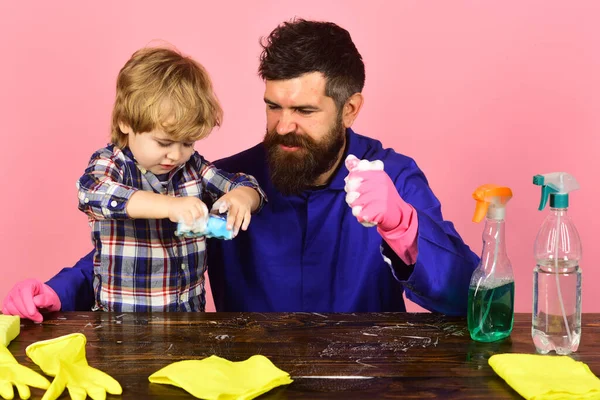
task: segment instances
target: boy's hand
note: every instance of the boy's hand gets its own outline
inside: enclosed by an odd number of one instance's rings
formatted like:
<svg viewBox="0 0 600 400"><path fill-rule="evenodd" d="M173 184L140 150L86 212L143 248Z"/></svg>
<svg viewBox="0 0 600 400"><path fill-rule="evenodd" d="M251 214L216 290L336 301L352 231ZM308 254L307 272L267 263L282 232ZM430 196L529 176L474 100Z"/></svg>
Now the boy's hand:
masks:
<svg viewBox="0 0 600 400"><path fill-rule="evenodd" d="M246 231L251 219L251 212L255 211L260 206L260 197L258 193L255 189L248 187L239 187L230 191L217 200L212 207L212 211L216 211L220 213L228 212L227 221L227 229L232 230L235 237L241 229Z"/></svg>
<svg viewBox="0 0 600 400"><path fill-rule="evenodd" d="M208 215L208 210L206 204L196 197L190 197L173 197L169 199L168 214L169 220L176 223L183 221L189 226L193 225L195 221Z"/></svg>

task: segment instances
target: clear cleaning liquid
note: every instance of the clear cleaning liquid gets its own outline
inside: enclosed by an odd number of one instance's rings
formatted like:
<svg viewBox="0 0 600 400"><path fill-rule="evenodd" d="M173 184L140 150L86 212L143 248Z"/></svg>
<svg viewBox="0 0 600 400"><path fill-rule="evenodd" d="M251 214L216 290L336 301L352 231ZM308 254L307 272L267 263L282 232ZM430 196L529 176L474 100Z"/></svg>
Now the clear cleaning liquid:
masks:
<svg viewBox="0 0 600 400"><path fill-rule="evenodd" d="M507 282L498 282L496 286L471 286L469 290L468 305L469 309L468 318L468 328L472 339L481 342L493 342L508 337L511 333L513 327L514 313L514 292L515 288L514 281Z"/></svg>
<svg viewBox="0 0 600 400"><path fill-rule="evenodd" d="M553 260L539 261L534 271L533 290L532 337L538 353L546 354L554 350L557 354L564 355L577 351L580 342L581 332L581 272L577 260L569 260L559 261L556 266ZM559 289L561 294L562 304L559 298Z"/></svg>

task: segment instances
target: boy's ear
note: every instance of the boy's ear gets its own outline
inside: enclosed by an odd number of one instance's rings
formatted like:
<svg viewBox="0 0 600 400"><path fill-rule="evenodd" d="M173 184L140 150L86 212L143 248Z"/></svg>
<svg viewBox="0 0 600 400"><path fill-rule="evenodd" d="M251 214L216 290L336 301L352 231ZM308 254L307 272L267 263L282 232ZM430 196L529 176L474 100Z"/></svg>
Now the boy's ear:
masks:
<svg viewBox="0 0 600 400"><path fill-rule="evenodd" d="M118 126L119 124L119 128L123 134L128 134L133 133L133 132L130 126L120 121L119 120Z"/></svg>

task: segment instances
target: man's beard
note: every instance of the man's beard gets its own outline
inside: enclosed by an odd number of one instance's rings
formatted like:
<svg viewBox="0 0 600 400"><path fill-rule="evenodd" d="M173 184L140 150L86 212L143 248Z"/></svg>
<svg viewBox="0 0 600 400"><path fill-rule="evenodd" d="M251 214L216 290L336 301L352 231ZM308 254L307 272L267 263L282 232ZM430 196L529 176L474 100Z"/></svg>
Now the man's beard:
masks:
<svg viewBox="0 0 600 400"><path fill-rule="evenodd" d="M339 154L345 143L345 130L339 117L331 130L318 142L305 135L301 135L291 132L280 136L276 131L266 132L263 143L267 151L267 158L272 183L278 191L285 195L296 195L314 185L316 180L319 176L333 168ZM279 145L298 147L296 151L286 151L281 149Z"/></svg>

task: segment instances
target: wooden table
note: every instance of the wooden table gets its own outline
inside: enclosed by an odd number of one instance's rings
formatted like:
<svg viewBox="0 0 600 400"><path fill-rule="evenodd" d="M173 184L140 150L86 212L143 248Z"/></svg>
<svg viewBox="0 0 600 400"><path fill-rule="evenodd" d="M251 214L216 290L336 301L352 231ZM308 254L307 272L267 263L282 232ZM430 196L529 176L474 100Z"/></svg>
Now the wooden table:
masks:
<svg viewBox="0 0 600 400"><path fill-rule="evenodd" d="M392 313L340 314L301 313L205 313L125 314L81 312L51 314L41 325L23 321L20 334L8 347L22 364L40 371L25 355L25 347L34 342L76 332L83 332L87 338L87 357L89 364L106 372L119 381L123 388L123 395L107 398L152 399L193 398L187 392L177 387L149 383L148 376L172 362L189 359L200 359L214 354L236 362L256 354L265 355L277 366L290 374L295 382L263 395L260 399L357 399L404 398L517 399L521 398L487 365L487 359L494 353L514 352L533 353L534 349L530 335L531 314L517 314L511 338L495 343L478 343L471 340L466 329L466 319L430 314ZM595 374L600 375L600 354L597 344L600 338L600 314L584 314L583 319L582 343L574 358L587 363ZM40 398L44 391L32 388L32 398ZM66 390L61 398L68 398Z"/></svg>

